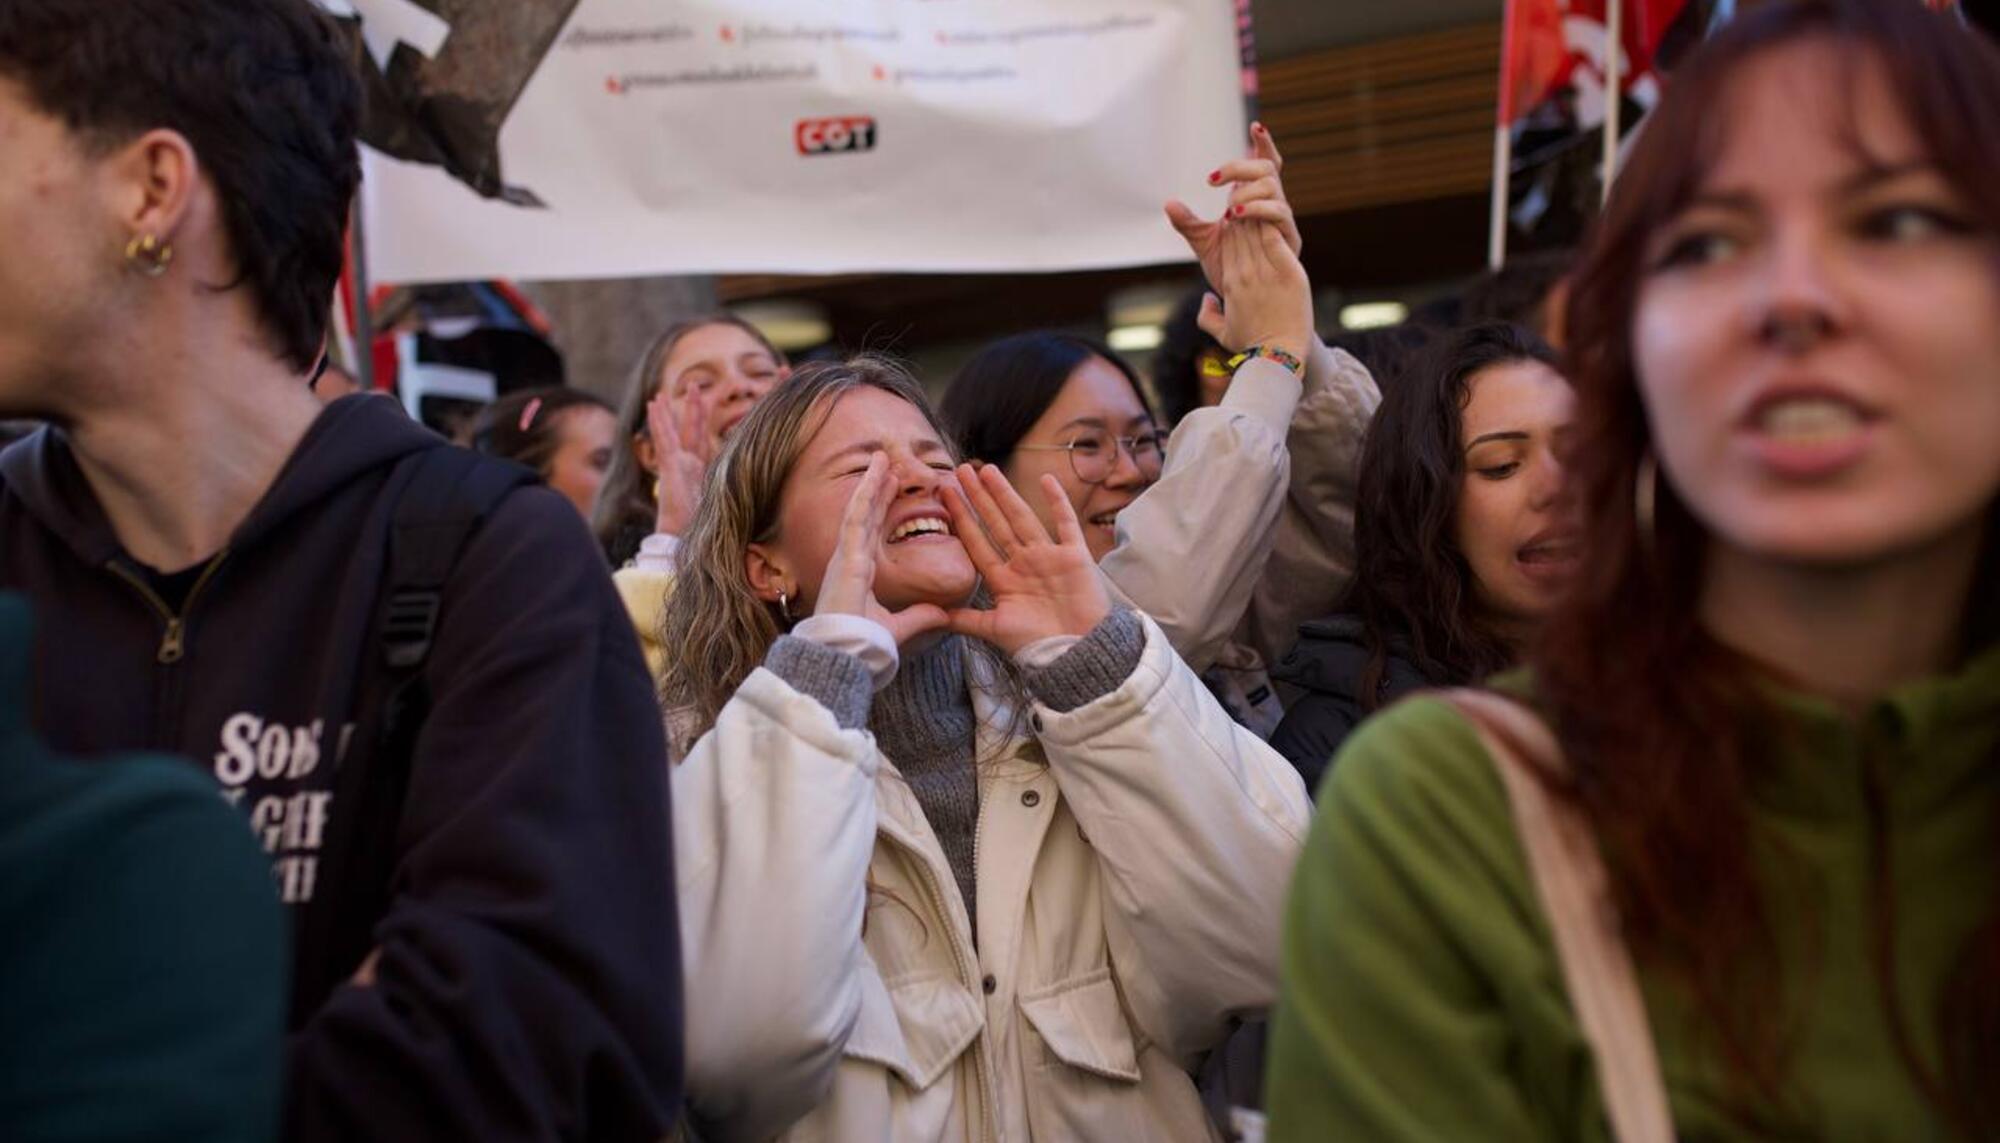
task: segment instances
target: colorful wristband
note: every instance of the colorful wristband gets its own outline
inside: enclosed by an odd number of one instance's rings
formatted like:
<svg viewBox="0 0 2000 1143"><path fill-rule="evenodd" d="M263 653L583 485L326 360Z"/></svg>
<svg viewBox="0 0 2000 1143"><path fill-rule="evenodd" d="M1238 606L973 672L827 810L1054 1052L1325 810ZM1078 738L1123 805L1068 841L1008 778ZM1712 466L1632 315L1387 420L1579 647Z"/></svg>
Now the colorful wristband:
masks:
<svg viewBox="0 0 2000 1143"><path fill-rule="evenodd" d="M1305 373L1304 363L1295 355L1281 348L1259 344L1251 346L1233 357L1226 364L1232 373L1246 362L1254 358L1263 357L1274 361L1288 369L1297 377L1303 378Z"/></svg>

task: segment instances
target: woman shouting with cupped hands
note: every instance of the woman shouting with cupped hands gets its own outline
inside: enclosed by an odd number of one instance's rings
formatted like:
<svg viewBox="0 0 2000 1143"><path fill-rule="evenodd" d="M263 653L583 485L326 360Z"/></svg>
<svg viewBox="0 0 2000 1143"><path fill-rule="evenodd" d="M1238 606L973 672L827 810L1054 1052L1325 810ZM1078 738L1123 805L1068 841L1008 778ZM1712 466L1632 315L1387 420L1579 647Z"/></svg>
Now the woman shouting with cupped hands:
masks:
<svg viewBox="0 0 2000 1143"><path fill-rule="evenodd" d="M663 634L674 655L663 684L682 759L673 774L680 917L685 953L690 1112L705 1139L1208 1139L1211 1131L1186 1068L1226 1033L1232 1015L1271 1003L1280 901L1310 810L1300 781L1283 760L1227 716L1149 618L1112 605L1066 495L1045 476L1048 528L996 467L962 468L919 387L895 365L868 359L804 368L773 391L738 431L689 531Z"/></svg>

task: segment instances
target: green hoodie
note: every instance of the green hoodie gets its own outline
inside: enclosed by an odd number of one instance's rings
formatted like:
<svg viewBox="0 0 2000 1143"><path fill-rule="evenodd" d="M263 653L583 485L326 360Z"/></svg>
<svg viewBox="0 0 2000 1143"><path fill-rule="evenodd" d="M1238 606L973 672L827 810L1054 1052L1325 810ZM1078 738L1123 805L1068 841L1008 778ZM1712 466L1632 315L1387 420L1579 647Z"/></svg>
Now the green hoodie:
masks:
<svg viewBox="0 0 2000 1143"><path fill-rule="evenodd" d="M1284 989L1274 1022L1268 1101L1274 1140L1601 1140L1610 1138L1590 1057L1564 990L1550 935L1516 839L1504 788L1469 726L1439 699L1416 698L1384 712L1351 738L1319 795L1320 812L1295 877L1284 940ZM1937 1012L1942 981L2000 888L2000 764L2000 647L1993 647L1956 675L1903 687L1856 719L1819 700L1787 695L1779 704L1801 733L1752 798L1753 827L1797 856L1783 868L1767 857L1762 873L1786 968L1779 1002L1797 1027L1788 1111L1770 1111L1781 1138L1900 1140L1948 1139L1948 1130L1897 1057L1869 955L1869 836L1863 798L1863 769L1872 761L1888 782L1888 847L1897 912L1898 998L1926 1065L1938 1068ZM1718 1141L1754 1137L1730 1112L1724 1071L1684 994L1642 971L1641 982L1679 1137Z"/></svg>

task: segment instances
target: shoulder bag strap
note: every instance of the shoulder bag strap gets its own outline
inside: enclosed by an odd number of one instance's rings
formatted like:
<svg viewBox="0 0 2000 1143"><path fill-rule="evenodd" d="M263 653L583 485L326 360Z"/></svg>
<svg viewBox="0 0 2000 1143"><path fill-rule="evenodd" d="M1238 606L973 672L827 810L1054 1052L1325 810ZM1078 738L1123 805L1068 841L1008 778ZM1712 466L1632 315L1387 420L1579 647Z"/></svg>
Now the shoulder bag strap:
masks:
<svg viewBox="0 0 2000 1143"><path fill-rule="evenodd" d="M1591 825L1574 806L1553 796L1535 769L1558 774L1564 767L1559 745L1542 720L1524 705L1493 693L1466 688L1443 695L1476 730L1506 788L1516 828L1536 889L1552 930L1566 988L1593 1053L1613 1135L1619 1143L1672 1143L1674 1135L1665 1091L1643 1001L1610 897L1608 879Z"/></svg>
<svg viewBox="0 0 2000 1143"><path fill-rule="evenodd" d="M400 460L388 491L394 498L373 641L360 666L355 741L336 765L332 816L314 897L297 920L292 1019L300 1027L357 968L375 945L373 930L394 896L400 825L418 737L431 704L424 673L438 628L445 588L469 540L506 494L536 480L533 471L500 459L440 445Z"/></svg>

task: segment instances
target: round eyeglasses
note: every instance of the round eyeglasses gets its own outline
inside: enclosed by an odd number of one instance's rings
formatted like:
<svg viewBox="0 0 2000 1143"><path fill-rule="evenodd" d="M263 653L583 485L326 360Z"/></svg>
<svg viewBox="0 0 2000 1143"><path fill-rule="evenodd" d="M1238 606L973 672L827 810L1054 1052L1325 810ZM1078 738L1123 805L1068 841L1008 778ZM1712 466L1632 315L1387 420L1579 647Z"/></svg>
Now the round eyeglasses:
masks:
<svg viewBox="0 0 2000 1143"><path fill-rule="evenodd" d="M1017 445L1017 451L1064 451L1068 453L1071 467L1077 478L1085 484L1102 484L1110 478L1117 465L1120 451L1130 456L1141 476L1149 482L1158 479L1163 466L1167 434L1157 430L1129 436L1115 436L1103 430L1087 429L1077 432L1067 443L1054 445Z"/></svg>

